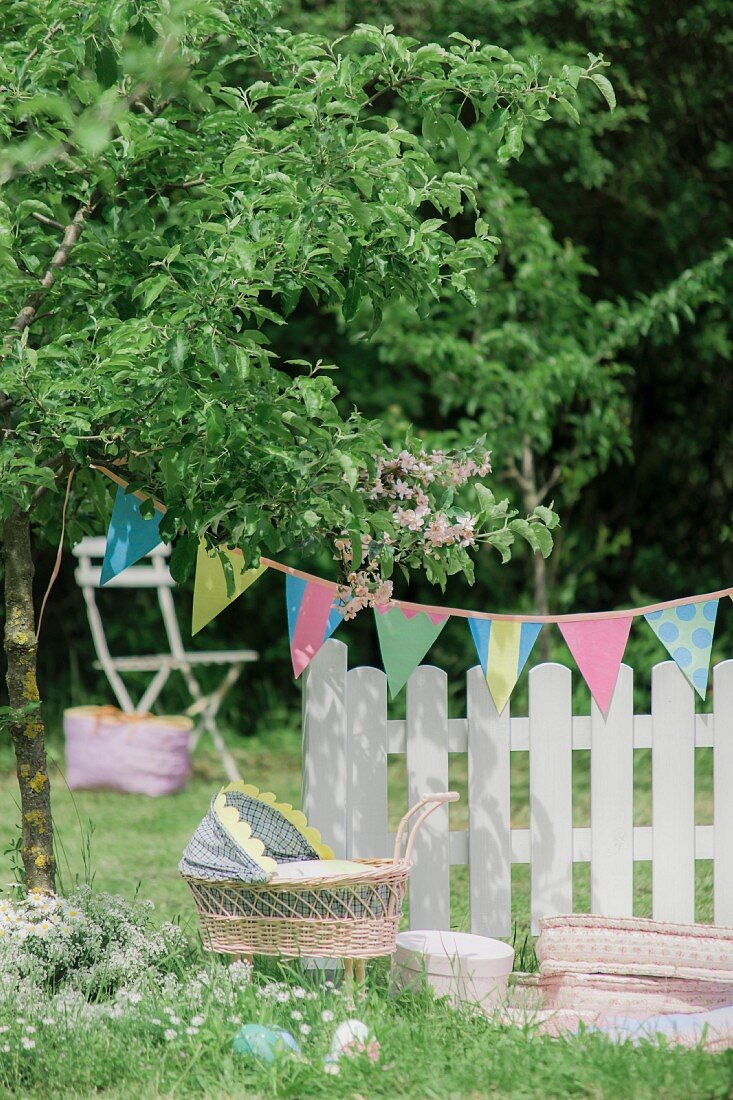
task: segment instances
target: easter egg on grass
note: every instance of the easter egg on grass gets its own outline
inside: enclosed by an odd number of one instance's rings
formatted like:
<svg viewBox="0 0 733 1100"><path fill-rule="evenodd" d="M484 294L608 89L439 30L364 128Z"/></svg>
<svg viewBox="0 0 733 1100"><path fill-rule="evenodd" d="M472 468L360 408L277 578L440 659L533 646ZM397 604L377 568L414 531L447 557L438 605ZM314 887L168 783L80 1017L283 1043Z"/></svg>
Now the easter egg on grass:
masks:
<svg viewBox="0 0 733 1100"><path fill-rule="evenodd" d="M349 1019L340 1024L334 1034L330 1049L325 1061L324 1068L327 1073L339 1073L338 1062L343 1055L349 1057L355 1055L366 1054L369 1060L373 1064L379 1060L380 1047L371 1030L364 1022L357 1019Z"/></svg>
<svg viewBox="0 0 733 1100"><path fill-rule="evenodd" d="M257 1024L246 1024L240 1028L233 1040L233 1049L234 1053L253 1057L266 1064L273 1064L278 1057L285 1055L291 1056L300 1054L300 1047L290 1032L280 1028L271 1028Z"/></svg>

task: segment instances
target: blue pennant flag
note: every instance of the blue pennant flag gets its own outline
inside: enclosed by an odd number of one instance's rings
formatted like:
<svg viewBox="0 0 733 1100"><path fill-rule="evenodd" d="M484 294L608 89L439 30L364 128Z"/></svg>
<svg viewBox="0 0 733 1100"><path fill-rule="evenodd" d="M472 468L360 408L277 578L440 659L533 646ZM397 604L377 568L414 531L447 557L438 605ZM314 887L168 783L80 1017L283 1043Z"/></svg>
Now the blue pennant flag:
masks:
<svg viewBox="0 0 733 1100"><path fill-rule="evenodd" d="M507 703L530 654L542 627L542 623L505 621L468 618L468 623L476 648L478 657L491 694L498 712L502 712Z"/></svg>
<svg viewBox="0 0 733 1100"><path fill-rule="evenodd" d="M106 550L102 566L100 584L104 585L127 568L138 561L161 543L159 528L163 513L156 508L152 517L143 517L140 512L141 501L133 494L127 494L123 488L119 486L115 499L112 516L107 534Z"/></svg>

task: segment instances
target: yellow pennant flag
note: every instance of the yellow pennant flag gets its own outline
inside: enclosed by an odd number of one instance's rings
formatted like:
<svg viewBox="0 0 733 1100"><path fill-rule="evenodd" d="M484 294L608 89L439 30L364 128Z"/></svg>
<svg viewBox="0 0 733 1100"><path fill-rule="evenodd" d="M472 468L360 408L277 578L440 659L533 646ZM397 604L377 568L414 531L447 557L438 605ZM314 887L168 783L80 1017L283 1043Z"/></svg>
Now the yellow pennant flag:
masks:
<svg viewBox="0 0 733 1100"><path fill-rule="evenodd" d="M256 581L266 569L265 565L242 572L242 555L237 551L221 546L218 551L208 552L202 539L198 549L194 587L192 622L192 634L196 634ZM224 553L232 565L234 581L234 591L231 596L227 594L227 583L223 565L219 557L219 552Z"/></svg>

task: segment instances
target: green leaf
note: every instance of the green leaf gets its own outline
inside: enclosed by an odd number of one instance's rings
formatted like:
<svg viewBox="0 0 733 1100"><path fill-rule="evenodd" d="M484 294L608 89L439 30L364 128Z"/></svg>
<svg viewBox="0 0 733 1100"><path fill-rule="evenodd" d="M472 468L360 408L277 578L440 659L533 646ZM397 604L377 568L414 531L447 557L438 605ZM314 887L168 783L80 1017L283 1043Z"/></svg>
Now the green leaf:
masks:
<svg viewBox="0 0 733 1100"><path fill-rule="evenodd" d="M359 468L351 455L344 451L339 450L334 452L334 456L344 472L344 476L349 488L354 489L358 483L359 475Z"/></svg>
<svg viewBox="0 0 733 1100"><path fill-rule="evenodd" d="M565 97L558 97L558 102L569 116L576 124L580 125L580 116L575 106Z"/></svg>
<svg viewBox="0 0 733 1100"><path fill-rule="evenodd" d="M506 163L512 158L517 159L520 157L524 147L522 138L523 130L523 122L517 121L507 127L503 141L497 152L497 159L502 163Z"/></svg>
<svg viewBox="0 0 733 1100"><path fill-rule="evenodd" d="M171 280L167 274L159 274L148 279L139 284L134 290L132 295L133 299L142 296L143 305L146 309L158 298L165 288L169 285Z"/></svg>
<svg viewBox="0 0 733 1100"><path fill-rule="evenodd" d="M481 483L477 483L474 487L480 510L482 516L488 516L494 507L495 503L495 497L492 491Z"/></svg>
<svg viewBox="0 0 733 1100"><path fill-rule="evenodd" d="M451 130L459 162L462 166L468 161L471 149L471 138L465 128L459 120L451 117Z"/></svg>
<svg viewBox="0 0 733 1100"><path fill-rule="evenodd" d="M545 559L549 556L553 547L553 537L550 530L546 527L540 524L536 524L532 526L537 546Z"/></svg>
<svg viewBox="0 0 733 1100"><path fill-rule="evenodd" d="M533 515L537 516L547 527L551 529L557 526L559 522L559 518L552 508L541 505L537 505L534 510Z"/></svg>
<svg viewBox="0 0 733 1100"><path fill-rule="evenodd" d="M606 77L598 73L591 73L588 77L596 86L600 91L604 98L610 110L613 111L616 106L616 99L615 92L611 83Z"/></svg>

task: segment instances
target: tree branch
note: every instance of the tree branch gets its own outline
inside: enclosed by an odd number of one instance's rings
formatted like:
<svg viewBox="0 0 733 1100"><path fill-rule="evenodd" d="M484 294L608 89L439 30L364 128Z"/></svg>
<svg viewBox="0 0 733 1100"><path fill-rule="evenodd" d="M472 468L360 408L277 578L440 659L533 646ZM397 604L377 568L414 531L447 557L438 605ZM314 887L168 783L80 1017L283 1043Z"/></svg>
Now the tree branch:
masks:
<svg viewBox="0 0 733 1100"><path fill-rule="evenodd" d="M94 196L83 205L79 207L71 223L66 227L62 241L40 282L39 288L31 294L11 325L11 329L19 335L25 331L35 318L38 308L46 293L54 284L57 274L64 267L73 248L80 238L85 222L94 207Z"/></svg>
<svg viewBox="0 0 733 1100"><path fill-rule="evenodd" d="M58 229L63 231L66 227L61 223L54 219L48 217L38 212L35 211L31 212L31 216L41 223Z"/></svg>
<svg viewBox="0 0 733 1100"><path fill-rule="evenodd" d="M17 86L19 87L23 80L28 66L31 62L38 54L41 47L49 42L62 28L63 24L59 22L51 26L47 33L40 44L33 48L23 62L17 80Z"/></svg>
<svg viewBox="0 0 733 1100"><path fill-rule="evenodd" d="M520 471L513 460L507 464L503 477L508 477L516 481L522 491L527 492L531 491L533 487L532 482L527 479Z"/></svg>
<svg viewBox="0 0 733 1100"><path fill-rule="evenodd" d="M538 492L538 500L540 504L546 497L552 488L557 484L561 477L562 471L560 465L555 465L550 475L547 480Z"/></svg>
<svg viewBox="0 0 733 1100"><path fill-rule="evenodd" d="M72 467L72 463L69 456L65 454L58 454L40 464L44 467L48 467L56 470L55 481L56 486L66 475L67 477ZM31 498L30 504L28 508L28 512L32 512L35 508L40 500L51 490L51 486L39 486L34 492Z"/></svg>

